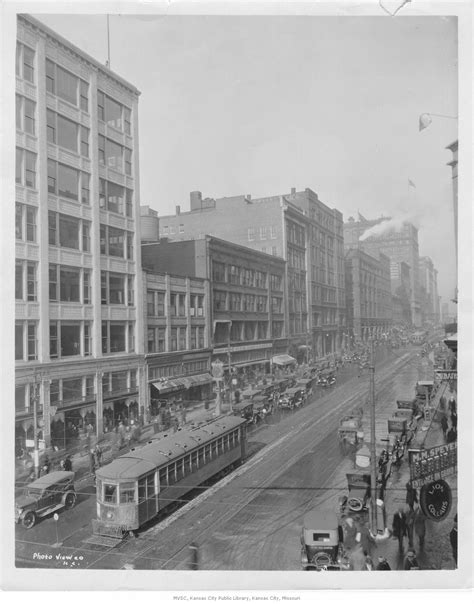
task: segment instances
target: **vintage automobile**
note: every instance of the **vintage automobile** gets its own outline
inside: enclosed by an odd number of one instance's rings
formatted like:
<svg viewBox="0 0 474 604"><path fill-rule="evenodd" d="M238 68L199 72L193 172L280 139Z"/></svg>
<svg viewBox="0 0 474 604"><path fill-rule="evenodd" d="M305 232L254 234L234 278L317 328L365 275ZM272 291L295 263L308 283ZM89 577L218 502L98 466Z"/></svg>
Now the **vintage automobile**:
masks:
<svg viewBox="0 0 474 604"><path fill-rule="evenodd" d="M317 383L318 386L327 387L331 386L335 383L336 379L335 373L334 371L330 369L325 369L327 370L322 371L319 375Z"/></svg>
<svg viewBox="0 0 474 604"><path fill-rule="evenodd" d="M370 474L352 473L346 474L349 494L340 498L340 508L342 513L367 511L367 504L370 498L371 488L371 479Z"/></svg>
<svg viewBox="0 0 474 604"><path fill-rule="evenodd" d="M280 396L279 405L280 409L287 409L292 410L300 407L304 405L306 401L306 391L300 387L292 387L294 388L289 388Z"/></svg>
<svg viewBox="0 0 474 604"><path fill-rule="evenodd" d="M341 562L343 555L343 531L336 514L332 511L319 511L315 510L307 513L304 517L301 538L301 564L303 570L314 570L318 571L329 570L342 570Z"/></svg>
<svg viewBox="0 0 474 604"><path fill-rule="evenodd" d="M339 422L338 433L338 437L341 444L346 444L357 445L362 438L363 440L362 421L362 414L357 412L342 417Z"/></svg>
<svg viewBox="0 0 474 604"><path fill-rule="evenodd" d="M253 398L254 411L254 415L258 417L257 421L260 421L264 419L269 415L273 414L273 402L266 396L257 396Z"/></svg>
<svg viewBox="0 0 474 604"><path fill-rule="evenodd" d="M76 494L73 483L74 479L74 472L70 471L54 471L39 478L28 485L25 489L24 493L15 501L15 521L22 524L27 529L32 528L38 519L48 515L62 508L68 509L74 507L76 500Z"/></svg>
<svg viewBox="0 0 474 604"><path fill-rule="evenodd" d="M255 414L254 409L254 403L247 400L242 402L234 404L232 408L233 414L235 416L241 417L246 420L247 424L255 423L258 421Z"/></svg>
<svg viewBox="0 0 474 604"><path fill-rule="evenodd" d="M434 381L419 381L416 383L415 390L416 398L423 403L428 402L431 398L434 388Z"/></svg>

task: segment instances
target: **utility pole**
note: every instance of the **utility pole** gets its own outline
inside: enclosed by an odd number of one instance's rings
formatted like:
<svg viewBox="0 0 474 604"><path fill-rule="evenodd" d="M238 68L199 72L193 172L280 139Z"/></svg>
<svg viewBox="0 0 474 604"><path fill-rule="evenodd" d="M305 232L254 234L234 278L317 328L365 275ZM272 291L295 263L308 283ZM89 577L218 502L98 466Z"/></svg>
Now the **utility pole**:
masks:
<svg viewBox="0 0 474 604"><path fill-rule="evenodd" d="M37 431L38 421L37 411L39 396L39 385L38 376L35 370L34 380L34 384L33 403L33 420L34 424L33 437L33 453L34 469L35 479L39 478L39 460L38 437Z"/></svg>
<svg viewBox="0 0 474 604"><path fill-rule="evenodd" d="M377 470L376 447L376 435L375 424L376 408L375 385L375 369L374 346L373 338L371 339L370 346L370 394L371 412L370 416L371 438L370 456L371 462L371 491L370 521L372 533L375 535L377 534Z"/></svg>

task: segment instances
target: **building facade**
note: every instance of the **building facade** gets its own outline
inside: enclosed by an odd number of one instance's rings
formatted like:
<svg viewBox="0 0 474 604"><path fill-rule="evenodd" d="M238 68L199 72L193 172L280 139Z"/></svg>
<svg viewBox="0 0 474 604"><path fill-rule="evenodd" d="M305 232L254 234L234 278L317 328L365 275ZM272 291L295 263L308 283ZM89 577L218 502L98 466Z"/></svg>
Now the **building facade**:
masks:
<svg viewBox="0 0 474 604"><path fill-rule="evenodd" d="M369 252L381 252L390 258L391 262L399 263L404 262L410 267L410 293L411 323L415 326L421 326L420 289L418 231L411 223L405 222L399 228L391 228L389 222L392 219L384 217L374 220L368 220L360 215L358 221L351 217L344 225L344 244L347 249L359 246L361 236L374 226L379 227L378 233L369 236L363 240L363 248Z"/></svg>
<svg viewBox="0 0 474 604"><path fill-rule="evenodd" d="M392 293L397 299L397 321L394 320L394 324L401 324L405 326L411 325L412 315L411 301L412 297L411 292L411 272L410 267L407 263L391 261L390 265L391 283Z"/></svg>
<svg viewBox="0 0 474 604"><path fill-rule="evenodd" d="M293 188L289 194L253 199L248 195L217 199L203 198L200 192L191 192L190 212L182 212L178 206L175 216L160 216L159 223L160 236L175 240L186 240L198 238L208 234L284 259L286 263L286 287L289 351L296 355L300 349L311 349L315 358L341 350L346 336L343 224L342 215L338 210L330 208L319 200L317 194L309 189L298 192Z"/></svg>
<svg viewBox="0 0 474 604"><path fill-rule="evenodd" d="M420 258L419 266L420 282L420 298L422 319L422 323L439 324L440 315L439 310L439 300L437 279L438 271L435 269L431 258L425 256Z"/></svg>
<svg viewBox="0 0 474 604"><path fill-rule="evenodd" d="M377 258L365 252L361 249L350 249L346 252L345 265L347 320L347 326L351 339L351 343L357 344L361 342L365 342L372 338L378 339L389 333L391 329L393 318L391 285L390 280L390 261L388 257L382 254Z"/></svg>
<svg viewBox="0 0 474 604"><path fill-rule="evenodd" d="M211 364L210 329L209 280L144 271L143 282L146 341L145 359L148 399L146 405L148 416L158 415L160 401L174 399L185 401L200 401L210 397L212 379L210 374Z"/></svg>
<svg viewBox="0 0 474 604"><path fill-rule="evenodd" d="M138 90L32 17L19 15L16 56L16 266L15 299L16 440L19 447L31 447L36 433L41 446L73 446L85 428L100 435L109 423L119 418L138 417L143 411L142 388L144 384L142 295L139 229L140 210L138 180ZM35 410L38 420L36 427L33 420Z"/></svg>
<svg viewBox="0 0 474 604"><path fill-rule="evenodd" d="M272 355L287 351L288 340L285 328L285 263L283 259L259 252L212 237L208 236L202 239L171 242L162 239L158 244L142 244L142 262L145 270L155 272L159 271L188 277L192 279L201 278L209 282L209 339L212 350L211 361L221 360L228 375L234 369L245 368L268 371Z"/></svg>

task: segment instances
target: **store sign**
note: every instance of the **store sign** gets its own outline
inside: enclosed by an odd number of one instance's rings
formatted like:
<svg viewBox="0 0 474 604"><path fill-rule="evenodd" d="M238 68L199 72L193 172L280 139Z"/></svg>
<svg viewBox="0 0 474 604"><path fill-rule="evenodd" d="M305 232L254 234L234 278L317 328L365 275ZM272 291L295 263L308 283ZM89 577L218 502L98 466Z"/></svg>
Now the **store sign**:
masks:
<svg viewBox="0 0 474 604"><path fill-rule="evenodd" d="M407 420L405 419L390 419L392 420L388 420L388 432L391 433L402 433L406 431L407 424Z"/></svg>
<svg viewBox="0 0 474 604"><path fill-rule="evenodd" d="M435 370L436 377L441 381L446 381L457 380L457 370Z"/></svg>
<svg viewBox="0 0 474 604"><path fill-rule="evenodd" d="M424 485L420 491L420 505L422 510L426 517L436 522L439 522L445 519L448 515L451 509L452 503L452 494L450 486L443 480L437 480L428 484Z"/></svg>
<svg viewBox="0 0 474 604"><path fill-rule="evenodd" d="M412 487L417 488L421 487L426 484L446 477L455 473L457 468L457 443L455 442L424 450L409 450L410 479Z"/></svg>
<svg viewBox="0 0 474 604"><path fill-rule="evenodd" d="M224 373L224 367L223 363L219 360L217 360L211 363L211 370L213 378L218 379L222 378Z"/></svg>

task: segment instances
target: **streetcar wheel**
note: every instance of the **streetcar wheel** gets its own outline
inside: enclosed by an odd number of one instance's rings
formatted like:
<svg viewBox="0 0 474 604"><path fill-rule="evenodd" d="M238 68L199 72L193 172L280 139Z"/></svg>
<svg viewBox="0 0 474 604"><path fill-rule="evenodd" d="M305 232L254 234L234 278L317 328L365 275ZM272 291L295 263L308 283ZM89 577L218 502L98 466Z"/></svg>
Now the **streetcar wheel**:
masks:
<svg viewBox="0 0 474 604"><path fill-rule="evenodd" d="M65 497L64 504L65 509L69 509L73 507L74 507L76 500L76 493L71 491L67 493Z"/></svg>
<svg viewBox="0 0 474 604"><path fill-rule="evenodd" d="M22 523L25 528L28 529L32 528L35 525L36 521L36 516L34 512L28 511L23 518Z"/></svg>

